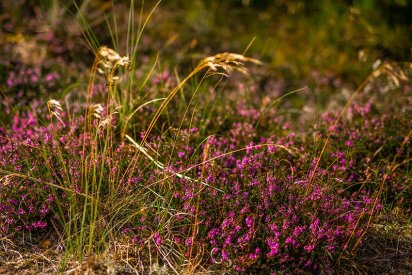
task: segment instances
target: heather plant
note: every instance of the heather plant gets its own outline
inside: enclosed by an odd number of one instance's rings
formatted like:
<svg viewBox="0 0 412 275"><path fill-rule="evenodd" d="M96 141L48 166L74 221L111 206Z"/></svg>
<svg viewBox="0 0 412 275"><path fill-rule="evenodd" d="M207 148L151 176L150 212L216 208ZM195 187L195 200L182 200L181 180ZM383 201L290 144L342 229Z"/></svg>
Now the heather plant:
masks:
<svg viewBox="0 0 412 275"><path fill-rule="evenodd" d="M333 180L333 184L328 182L329 174L326 170L315 171L319 178L313 186L308 186L309 173L313 172L314 164L310 165L310 155L302 151L295 151L290 139L262 139L255 144L252 136L248 137L250 143L245 147L240 146L246 141L238 138L245 132L240 129L226 138L210 138L202 147L202 153L194 157L195 148L187 145L177 148L177 157L181 159L188 155L192 155L192 160L196 165L179 161L168 166L165 170L169 172L166 178L160 177L152 187L159 194L169 202L169 211L166 217L148 215L142 216L134 226L127 227L124 232L132 236L134 241L144 247L144 239L151 239L160 251L167 249L161 245L170 246L170 240L175 240L174 249L183 253L190 267L192 259L205 259L205 250L211 252L209 263L229 265L239 271L277 270L290 268L294 270L316 270L322 265L322 271L331 267L332 259L347 249L353 242L352 236L360 237L364 230L361 225L379 205L375 205L365 190L359 193L355 192L347 196L338 194L343 192L344 185ZM166 228L157 229L154 233L147 232L146 219L154 219L149 224L158 224L158 220L166 220ZM162 189L165 183L170 190ZM175 177L182 174L186 176Z"/></svg>
<svg viewBox="0 0 412 275"><path fill-rule="evenodd" d="M384 94L362 100L359 97L348 105L347 112L343 118L336 122L341 114L334 112L324 112L321 123L323 130L316 133L321 136L329 134L331 139L331 145L328 152L333 162L328 166L337 172L337 178L347 182L350 191L362 187L384 193L383 198L389 204L406 203L410 195L410 184L408 179L408 169L403 171L402 167L407 167L409 162L408 157L410 146L410 129L405 118L410 111L406 109L401 110L401 114L388 112L396 105L402 106L401 102L397 101L391 102L381 102L381 98L385 97L389 91L378 91ZM409 67L396 64L385 64L370 75L377 77L372 79L370 85L378 83L378 87L389 80L389 84L381 86L388 90L388 85L392 85L391 93L395 94L394 98L402 99L406 96L404 88L399 89L400 81L407 81L410 73ZM398 178L402 181L397 184L391 176L395 173L402 173L407 172ZM381 179L393 181L388 185L383 183ZM386 77L378 78L382 74L386 74ZM398 199L396 194L402 194Z"/></svg>

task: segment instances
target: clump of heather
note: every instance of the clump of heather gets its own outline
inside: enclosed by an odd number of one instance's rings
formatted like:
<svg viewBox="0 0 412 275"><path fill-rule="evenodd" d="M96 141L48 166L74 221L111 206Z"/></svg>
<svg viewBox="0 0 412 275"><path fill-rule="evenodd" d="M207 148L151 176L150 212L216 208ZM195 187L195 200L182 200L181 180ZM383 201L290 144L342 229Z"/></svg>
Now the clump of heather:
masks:
<svg viewBox="0 0 412 275"><path fill-rule="evenodd" d="M199 183L178 181L176 187L175 198L182 203L183 209L191 215L199 215L199 238L207 243L212 255L211 261L232 263L236 270L245 271L298 269L317 270L321 264L323 269L330 268L331 259L346 249L353 238L359 238L365 228L361 226L372 212L372 202L367 192L355 193L346 197L339 194L340 184L331 184L324 179L328 171L312 171L311 160L307 154L284 151L283 147L292 149L288 140L281 139L275 140L263 140L259 143L248 145L242 153L228 154L207 163L201 176L206 186L201 187ZM208 143L211 149L208 153L211 158L224 154L229 148L237 145L224 138L211 138ZM310 173L315 173L317 178L313 182L309 182ZM196 196L200 197L198 202ZM269 143L273 145L263 145Z"/></svg>
<svg viewBox="0 0 412 275"><path fill-rule="evenodd" d="M385 202L389 204L401 204L410 208L410 200L412 196L412 191L408 169L403 169L408 163L411 145L411 135L407 113L401 114L395 114L385 113L379 110L374 102L369 101L363 104L353 101L344 117L334 126L338 113L334 112L327 112L322 115L321 130L318 134L321 139L330 133L331 138L326 155L322 162L322 167L330 167L338 181L345 182L349 191L365 188L380 192Z"/></svg>
<svg viewBox="0 0 412 275"><path fill-rule="evenodd" d="M129 152L122 142L114 144L112 149L115 154L109 159L102 150L97 151L96 147L102 146L106 132L105 127L113 122L95 117L93 121L93 131L84 131L84 119L81 115L68 121L68 115L63 111L57 109L43 121L41 117L34 116L31 112L16 114L9 128L0 128L0 205L2 212L0 219L2 234L12 234L16 232L50 228L52 221L56 224L67 222L71 208L80 207L85 200L85 194L90 194L93 187L84 183L89 181L96 185L97 178L91 178L94 170L109 176L101 179L102 183L101 193L105 195L112 191L116 194L129 192L135 184L136 178L139 174L138 169L134 170L126 176L125 172L128 163L124 160L133 159L133 152ZM90 159L93 154L94 162L83 163L85 159ZM114 177L118 183L112 187ZM92 170L89 174L82 169ZM109 185L116 190L109 190ZM118 173L124 176L121 180Z"/></svg>
<svg viewBox="0 0 412 275"><path fill-rule="evenodd" d="M350 193L344 192L346 180L337 180L337 172L342 173L345 166L342 155L336 151L336 157L341 159L336 169L314 168L317 159L306 149L310 148L285 126L279 133L268 138L257 137L252 124L242 121L234 123L225 136L211 137L199 148L189 140L198 138L198 128L182 129L172 148L165 141L165 137L152 139L150 147L160 152L159 158L171 159L164 169L147 170L140 179L144 181L149 178L152 200L158 204L137 217L135 222L126 226L124 232L131 236L135 244L142 248L150 241L160 251L168 247L181 252L188 262L199 256L198 248L202 246L204 263L228 265L237 270L250 272L288 270L329 270L337 257L352 246L364 233L368 219L381 207L379 201L372 198L367 189ZM167 207L167 211L158 211Z"/></svg>
<svg viewBox="0 0 412 275"><path fill-rule="evenodd" d="M377 189L364 178L368 175L360 167L374 169L380 164L372 159L365 146L379 147L385 139L385 120L369 116L372 106L354 106L352 121L342 120L334 130L330 128L337 114L325 114L317 142L309 143L291 131L288 124L277 125L274 119L271 128L277 132L269 137L258 136L255 127L258 117L252 109L238 108L239 120L232 123L219 137L211 136L199 147L198 142L202 137L198 128L181 129L174 133L172 147L168 135L152 136L148 153L156 160L150 160L130 144L114 138L107 155L102 149L107 133L104 127L115 126L116 114L103 126L102 122L109 116L103 112L89 118L91 127L85 130L83 116L69 119L64 111L49 115L46 122L41 122L38 117L29 112L16 115L10 129L0 129L0 158L2 162L0 200L3 211L0 222L3 234L47 228L58 218L69 214L57 215L60 211L66 211L70 205L83 205L85 194L92 192L92 187L85 184L84 164L83 159L93 157L94 161L87 169L98 171L102 174L102 196L101 211L110 217L113 194L120 201L125 200L128 204L123 213L129 215L117 224L112 224L114 231L129 235L133 243L141 249L151 244L149 253L163 254L166 249L172 249L190 261L202 254L202 263L230 265L238 271L250 272L288 270L324 271L332 268L333 261L360 239L365 231L370 217L380 209L380 202L371 192ZM325 135L332 131L331 143L319 163L312 151L323 144ZM374 125L369 135L359 135L358 123ZM95 113L96 106L89 110ZM405 155L399 154L401 160Z"/></svg>
<svg viewBox="0 0 412 275"><path fill-rule="evenodd" d="M46 127L34 128L38 121L31 113L14 116L13 124L10 129L0 129L0 161L2 169L0 171L0 206L2 214L0 217L1 230L1 234L14 233L14 230L19 231L31 231L34 229L44 229L47 225L47 219L50 215L50 207L54 201L54 197L48 185L42 183L43 179L35 177L36 172L44 172L42 169L44 161L40 156L41 148L40 139L47 143L50 138L50 133Z"/></svg>

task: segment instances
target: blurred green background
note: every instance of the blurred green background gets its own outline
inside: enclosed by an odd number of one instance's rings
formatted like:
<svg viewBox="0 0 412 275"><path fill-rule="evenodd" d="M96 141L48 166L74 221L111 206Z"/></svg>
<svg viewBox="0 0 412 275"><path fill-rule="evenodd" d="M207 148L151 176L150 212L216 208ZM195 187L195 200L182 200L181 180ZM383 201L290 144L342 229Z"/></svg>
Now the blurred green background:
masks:
<svg viewBox="0 0 412 275"><path fill-rule="evenodd" d="M281 0L233 0L229 1L207 0L186 1L180 0L165 0L160 3L146 27L139 45L141 55L149 55L160 52L164 61L174 66L178 64L182 67L191 66L202 56L227 51L242 53L253 39L254 41L246 54L260 59L269 65L268 74L280 77L289 81L308 78L313 79L313 74L326 76L332 79L338 78L347 83L359 83L371 70L372 66L377 60L408 61L412 60L412 2L405 0L366 0L342 1L323 0L313 1ZM87 47L81 47L82 33L74 27L79 20L75 4L80 7L99 43L120 48L125 47L127 36L127 25L130 8L135 11L135 20L141 24L158 1L113 1L91 0L80 1L34 0L1 1L1 43L13 42L13 34L22 33L25 38L52 31L55 37L51 43L67 48L61 50L60 55L81 62L89 63L92 58Z"/></svg>

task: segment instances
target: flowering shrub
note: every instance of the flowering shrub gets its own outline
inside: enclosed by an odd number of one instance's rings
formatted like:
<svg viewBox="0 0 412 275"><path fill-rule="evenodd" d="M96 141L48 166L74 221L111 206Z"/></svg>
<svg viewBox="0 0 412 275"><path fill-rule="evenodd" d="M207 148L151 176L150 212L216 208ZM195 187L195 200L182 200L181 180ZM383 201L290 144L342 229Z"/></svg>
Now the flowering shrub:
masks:
<svg viewBox="0 0 412 275"><path fill-rule="evenodd" d="M316 142L300 139L287 125L274 122L270 126L274 134L268 137L258 136L254 126L258 118L257 111L238 109L240 116L231 118L231 122L219 137L212 136L198 148L198 142L202 137L198 128L180 129L171 146L169 135L153 136L150 140L150 147L159 153L156 159L164 162L161 167L142 155L138 156L134 147L114 138L109 155L95 148L102 147L106 133L101 123L107 115L100 106L93 105L92 112L100 111L99 115L92 114L91 128L84 132L84 116L70 117L60 108L46 116L48 122L42 122L41 112L16 114L9 128L0 128L0 161L1 167L0 204L1 210L0 221L2 234L46 229L55 221L68 216L67 211L74 202L81 207L85 194L93 190L84 184L84 177L91 176L80 172L85 167L81 159L94 157L95 163L86 164L89 170L95 169L108 176L102 178L102 195L108 198L113 185L118 199L142 194L140 199L130 203L131 208L140 209L130 220L113 225L118 231L131 236L132 242L140 247L146 247L148 241L153 242L152 254L167 247L181 251L188 261L198 253L194 248L201 247L211 256L202 258L204 264L229 264L238 271L257 272L261 270L330 270L333 260L362 237L368 221L382 206L375 193L380 188L377 179L387 172L380 167L389 163L388 159L376 158L382 151L386 154L403 143L394 161L401 163L407 159L407 149L411 141L392 136L395 118L387 116L379 117L372 113L373 105L353 106L351 120L343 119L332 129L337 114L325 113ZM399 201L406 205L410 194L407 175L402 174L398 177L387 177L386 194L395 194L383 198L388 201ZM328 133L332 133L330 143L320 161L313 152L318 151ZM101 206L104 213L111 212L104 200ZM115 125L116 115L106 124Z"/></svg>
<svg viewBox="0 0 412 275"><path fill-rule="evenodd" d="M327 129L331 130L331 140L328 155L323 162L323 166L330 166L339 181L346 182L347 190L352 191L365 187L371 190L378 191L381 187L385 202L389 204L401 204L411 208L412 188L407 170L400 169L396 172L397 176L393 175L393 168L408 164L408 152L412 144L410 137L411 133L404 115L383 113L377 110L375 104L368 102L362 105L355 102L348 108L347 119L340 120L335 127L331 129L337 116L337 113L323 113L322 129L326 129L320 134L327 136Z"/></svg>
<svg viewBox="0 0 412 275"><path fill-rule="evenodd" d="M0 175L2 179L0 183L0 203L1 213L0 220L2 233L13 233L14 230L20 231L25 230L31 231L32 229L43 228L47 227L46 217L49 217L50 207L54 200L52 193L47 186L41 183L42 179L38 178L30 179L32 175L42 171L43 161L39 156L40 145L39 140L47 139L48 131L46 127L35 128L37 121L33 115L30 113L26 115L15 116L11 131L2 129L0 132L0 163L3 169ZM31 170L32 174L25 175L28 170Z"/></svg>
<svg viewBox="0 0 412 275"><path fill-rule="evenodd" d="M211 138L208 143L211 149L207 154L211 157L223 155L206 164L203 175L198 172L206 185L202 187L199 182L176 180L173 186L174 196L186 213L198 216L200 232L195 242L208 242L214 262L231 262L238 271L247 271L265 269L277 270L290 268L295 269L316 270L320 264L327 268L332 256L343 251L351 242L351 238L360 237L364 229L362 225L372 212L373 202L366 192L354 193L348 197L343 196L338 193L342 185L323 180L325 171L315 171L320 179L310 184L307 177L311 174L310 159L306 153L294 156L275 145L287 144L291 141L280 139L275 142L262 139L261 145L251 143L244 152L224 155L228 148L239 148L239 142L233 143L224 138ZM199 201L196 200L196 195L200 197Z"/></svg>
<svg viewBox="0 0 412 275"><path fill-rule="evenodd" d="M58 222L64 222L64 218L68 219L68 207L74 203L79 207L84 201L84 194L91 191L92 186L85 186L85 180L92 180L90 174L82 172L82 159L89 158L97 144L92 132L82 132L82 125L84 120L81 116L67 123L67 113L53 113L60 119L44 124L30 112L14 116L13 125L8 129L0 128L0 164L2 168L0 172L0 206L2 210L0 218L0 223L2 227L2 234L9 234L15 231L31 231L38 228L43 229L50 225L51 218ZM125 169L124 160L128 151L122 150L123 145L119 143L117 150L118 154L112 158L106 158L102 152L97 155L94 163L87 163L88 169L97 169L109 175L113 175ZM103 193L107 193L109 179L105 179ZM126 183L126 187L118 188L119 192L124 192L130 185ZM96 131L98 131L97 117L94 122ZM103 137L103 129L98 134ZM126 157L132 158L132 154ZM125 181L130 177L125 177Z"/></svg>
<svg viewBox="0 0 412 275"><path fill-rule="evenodd" d="M142 206L142 201L132 203L140 212L117 229L130 236L136 245L144 248L150 240L160 250L165 246L179 249L189 260L192 247L202 247L210 252L209 264L230 264L238 271L256 272L260 270L327 270L331 268L333 260L362 236L368 218L380 209L380 202L371 194L379 187L365 183L369 175L380 164L372 160L362 161L372 153L361 146L382 146L388 129L382 120L378 121L366 112L362 114L355 113L352 123L342 120L332 134L332 142L318 165L311 152L319 144L303 142L285 125L271 126L277 134L266 138L257 136L253 126L256 120L251 117L233 123L229 131L219 137L211 136L199 149L194 142L200 138L198 128L180 129L178 138L174 138L174 146L170 148L167 136L150 138L150 147L159 152L159 160L172 158L161 170L149 159L136 156L136 149L121 142L112 143L114 155L109 158L101 151L96 151L96 168L109 178L103 178L102 194L109 195L110 177L116 177L116 196L122 199L143 189L143 199L154 203ZM68 209L73 195L80 206L88 189L81 180L82 159L90 154L104 136L104 129L99 130L99 122L105 114L93 118L94 132L84 132L82 115L69 120L64 112L56 114L61 118L43 124L38 117L29 112L16 115L10 128L0 128L0 160L3 168L1 172L0 201L2 212L0 219L2 234L47 228L61 209ZM361 135L355 126L361 122L375 125L369 135ZM324 133L330 130L333 114L324 115ZM135 163L132 172L128 169L132 159Z"/></svg>

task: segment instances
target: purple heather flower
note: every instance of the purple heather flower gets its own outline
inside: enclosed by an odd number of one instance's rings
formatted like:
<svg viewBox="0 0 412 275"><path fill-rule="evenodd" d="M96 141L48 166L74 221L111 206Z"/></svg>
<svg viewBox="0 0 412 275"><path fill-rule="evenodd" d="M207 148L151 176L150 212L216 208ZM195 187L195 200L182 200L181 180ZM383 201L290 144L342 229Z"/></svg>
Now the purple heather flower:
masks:
<svg viewBox="0 0 412 275"><path fill-rule="evenodd" d="M38 228L45 229L43 228L47 227L47 223L43 221L37 221L32 223L33 228Z"/></svg>
<svg viewBox="0 0 412 275"><path fill-rule="evenodd" d="M248 228L251 228L253 225L254 221L253 217L249 216L247 218L246 216L245 222Z"/></svg>
<svg viewBox="0 0 412 275"><path fill-rule="evenodd" d="M193 237L189 237L191 238L186 239L185 244L187 246L191 246L193 243Z"/></svg>
<svg viewBox="0 0 412 275"><path fill-rule="evenodd" d="M227 251L225 250L224 250L221 252L222 260L226 261L229 260L229 255Z"/></svg>
<svg viewBox="0 0 412 275"><path fill-rule="evenodd" d="M156 245L160 245L162 243L162 239L159 233L157 232L155 232L153 236L154 242L155 240Z"/></svg>
<svg viewBox="0 0 412 275"><path fill-rule="evenodd" d="M315 245L311 244L304 246L304 250L309 253L313 251L315 247Z"/></svg>

